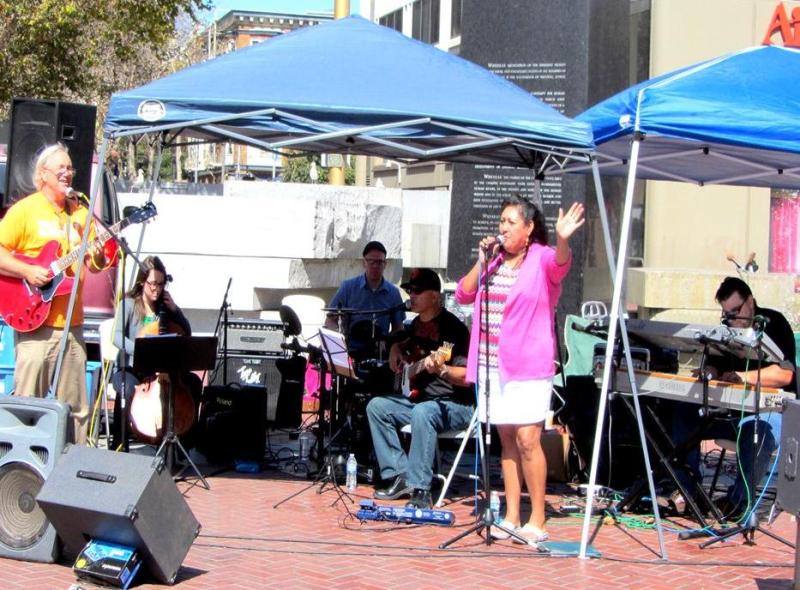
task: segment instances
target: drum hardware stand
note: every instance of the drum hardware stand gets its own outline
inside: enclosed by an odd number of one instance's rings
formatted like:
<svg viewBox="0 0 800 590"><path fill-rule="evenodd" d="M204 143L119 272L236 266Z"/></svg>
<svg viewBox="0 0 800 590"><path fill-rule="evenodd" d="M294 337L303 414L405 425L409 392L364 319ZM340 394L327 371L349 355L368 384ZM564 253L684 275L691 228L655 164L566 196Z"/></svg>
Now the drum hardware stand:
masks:
<svg viewBox="0 0 800 590"><path fill-rule="evenodd" d="M755 498L756 486L759 482L755 479L761 477L756 474L757 454L756 450L759 443L758 428L760 412L761 390L761 371L764 355L762 347L763 325L758 330L756 325L753 325L756 341L755 347L756 353L756 382L754 390L754 403L753 438L751 442L753 450L751 461L751 468L749 476L750 481L746 482L751 494ZM750 508L746 522L720 532L719 536L704 542L698 546L702 549L739 534L743 534L746 545L755 545L755 532L760 532L773 539L795 550L795 545L772 532L765 529L759 525L755 502Z"/></svg>
<svg viewBox="0 0 800 590"><path fill-rule="evenodd" d="M336 480L335 467L331 450L333 443L343 431L343 427L339 428L335 434L332 433L332 414L327 421L328 439L327 448L324 444L324 435L323 428L325 409L324 399L328 397L330 413L333 413L334 392L335 386L330 389L326 387L328 361L325 357L325 352L329 358L331 354L321 348L308 345L307 349L313 362L317 367L320 375L317 445L317 458L325 456L313 481L305 487L291 494L273 505L274 510L286 502L319 484L318 494L322 494L329 483L338 496L330 505L332 507L341 501L349 514L351 512L344 499L355 502ZM333 366L332 359L330 365Z"/></svg>
<svg viewBox="0 0 800 590"><path fill-rule="evenodd" d="M484 358L486 369L484 379L486 427L484 447L481 456L481 464L484 498L484 504L483 511L474 524L464 531L440 544L438 549L443 549L472 533L484 533L486 546L490 545L494 540L491 535L491 529L495 527L508 534L510 538L516 539L524 544L528 544L526 540L514 531L507 528L497 523L490 505L490 500L492 489L489 473L488 459L491 455L491 439L490 402L489 351L488 337L485 339ZM484 298L482 302L482 326L488 336L489 316L489 267L490 257L486 254L486 263L480 265L478 275L478 282L485 273L484 282ZM483 435L480 421L478 421L475 436L479 438ZM480 296L480 290L476 296Z"/></svg>

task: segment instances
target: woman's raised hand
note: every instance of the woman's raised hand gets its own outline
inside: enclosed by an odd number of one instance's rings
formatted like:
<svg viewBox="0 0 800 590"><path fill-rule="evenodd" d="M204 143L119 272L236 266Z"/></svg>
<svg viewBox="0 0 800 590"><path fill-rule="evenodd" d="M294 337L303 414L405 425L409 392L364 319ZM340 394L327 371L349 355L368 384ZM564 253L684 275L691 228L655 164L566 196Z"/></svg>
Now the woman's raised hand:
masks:
<svg viewBox="0 0 800 590"><path fill-rule="evenodd" d="M574 202L565 214L562 208L559 208L559 216L555 226L556 233L558 237L564 240L569 240L576 230L582 226L585 222L584 214L585 210L584 205L580 203Z"/></svg>

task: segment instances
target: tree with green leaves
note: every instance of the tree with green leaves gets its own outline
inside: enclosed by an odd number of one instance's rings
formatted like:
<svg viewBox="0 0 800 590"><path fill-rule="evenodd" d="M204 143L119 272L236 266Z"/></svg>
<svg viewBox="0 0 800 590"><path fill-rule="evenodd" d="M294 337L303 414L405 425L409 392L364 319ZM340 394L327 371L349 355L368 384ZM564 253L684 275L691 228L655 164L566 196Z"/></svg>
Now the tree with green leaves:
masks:
<svg viewBox="0 0 800 590"><path fill-rule="evenodd" d="M194 34L182 38L180 28L195 22L199 11L209 7L207 0L58 0L0 0L0 116L7 116L11 98L15 96L67 100L98 105L100 121L111 93L140 85L195 61L190 55L194 50L187 38L196 39Z"/></svg>

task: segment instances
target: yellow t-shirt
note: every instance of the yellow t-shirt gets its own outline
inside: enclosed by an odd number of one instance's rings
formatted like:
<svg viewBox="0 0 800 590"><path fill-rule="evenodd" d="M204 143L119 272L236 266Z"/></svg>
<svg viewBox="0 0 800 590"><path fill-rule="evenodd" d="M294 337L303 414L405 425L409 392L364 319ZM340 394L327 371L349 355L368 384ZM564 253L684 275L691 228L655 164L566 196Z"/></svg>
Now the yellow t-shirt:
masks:
<svg viewBox="0 0 800 590"><path fill-rule="evenodd" d="M40 192L36 192L14 204L0 222L0 244L13 253L35 258L46 244L54 240L59 241L60 249L57 258L62 258L79 247L87 219L88 208L67 205L67 209L60 211ZM43 325L59 328L64 328L70 293L54 297L50 312ZM83 322L82 284L78 290L75 307L70 325L79 327ZM83 265L76 262L66 273L72 277L77 268L81 268L80 278L81 284L84 276ZM39 262L43 266L48 266L53 260L44 260Z"/></svg>

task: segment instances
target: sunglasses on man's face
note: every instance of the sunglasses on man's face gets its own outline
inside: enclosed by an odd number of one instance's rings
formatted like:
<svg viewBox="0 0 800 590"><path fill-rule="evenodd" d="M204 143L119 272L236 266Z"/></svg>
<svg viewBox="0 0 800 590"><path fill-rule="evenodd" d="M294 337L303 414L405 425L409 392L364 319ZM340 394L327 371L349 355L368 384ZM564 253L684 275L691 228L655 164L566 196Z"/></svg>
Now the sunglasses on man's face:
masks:
<svg viewBox="0 0 800 590"><path fill-rule="evenodd" d="M427 289L419 287L413 286L408 287L404 290L409 294L416 294L414 295L420 294L426 291Z"/></svg>

